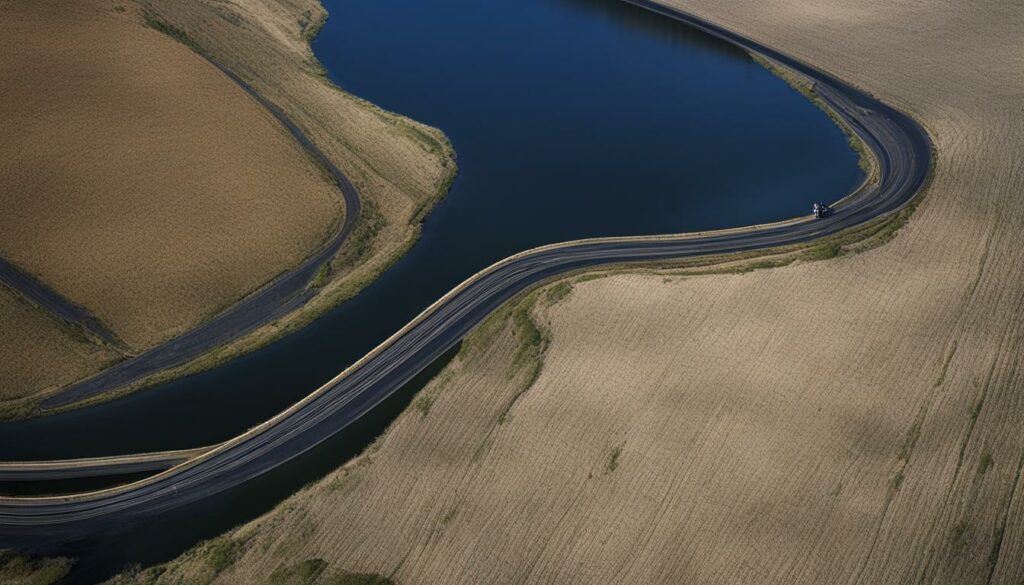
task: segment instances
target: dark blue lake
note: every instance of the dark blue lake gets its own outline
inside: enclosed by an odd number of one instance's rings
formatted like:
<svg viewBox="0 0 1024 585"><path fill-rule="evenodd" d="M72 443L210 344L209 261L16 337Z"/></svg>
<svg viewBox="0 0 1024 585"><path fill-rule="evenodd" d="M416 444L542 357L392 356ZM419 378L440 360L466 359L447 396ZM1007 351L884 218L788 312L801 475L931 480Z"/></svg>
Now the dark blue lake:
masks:
<svg viewBox="0 0 1024 585"><path fill-rule="evenodd" d="M445 131L457 151L460 174L448 195L428 217L419 243L368 289L299 332L219 368L97 407L41 419L0 425L0 459L62 458L191 447L220 442L272 416L345 368L462 280L496 260L536 245L585 237L682 232L762 223L808 214L812 200L839 200L863 177L845 137L824 113L739 51L703 33L616 0L524 0L500 2L454 0L326 0L331 17L312 46L332 80L347 91ZM415 385L370 420L267 476L104 543L84 543L72 552L84 555L80 577L87 580L130 562L152 563L260 513L293 490L338 466L383 428L415 390Z"/></svg>

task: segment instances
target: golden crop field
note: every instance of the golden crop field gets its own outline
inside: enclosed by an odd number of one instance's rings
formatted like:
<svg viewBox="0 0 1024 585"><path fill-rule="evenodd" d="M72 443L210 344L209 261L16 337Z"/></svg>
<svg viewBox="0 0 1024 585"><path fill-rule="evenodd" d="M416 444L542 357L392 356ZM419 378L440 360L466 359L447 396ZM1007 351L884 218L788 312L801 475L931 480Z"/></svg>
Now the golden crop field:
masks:
<svg viewBox="0 0 1024 585"><path fill-rule="evenodd" d="M97 345L82 337L75 337L73 333L4 286L0 285L0 407L44 389L57 387L93 373L118 356L107 348Z"/></svg>
<svg viewBox="0 0 1024 585"><path fill-rule="evenodd" d="M334 187L325 181L304 150L268 112L213 66L179 42L143 25L138 9L103 0L62 4L21 1L5 3L0 16L0 115L5 133L0 148L0 254L99 317L134 349L142 349L192 327L314 252L338 225L344 207Z"/></svg>
<svg viewBox="0 0 1024 585"><path fill-rule="evenodd" d="M397 583L758 583L1015 584L1024 582L1024 500L1020 488L1024 449L1024 249L1021 245L1024 183L1024 54L1020 45L1024 7L1006 0L964 3L947 0L670 0L677 5L833 72L918 117L936 142L936 172L925 199L907 226L882 247L821 262L801 262L775 269L723 275L621 274L575 283L566 299L539 302L531 315L546 331L539 348L544 364L535 380L530 351L517 350L512 326L491 323L474 333L462 355L446 368L366 454L284 502L276 510L161 567L160 583L199 576L223 583L245 583L305 560L323 559L332 568L389 575ZM213 547L230 545L232 563L212 571L206 556Z"/></svg>

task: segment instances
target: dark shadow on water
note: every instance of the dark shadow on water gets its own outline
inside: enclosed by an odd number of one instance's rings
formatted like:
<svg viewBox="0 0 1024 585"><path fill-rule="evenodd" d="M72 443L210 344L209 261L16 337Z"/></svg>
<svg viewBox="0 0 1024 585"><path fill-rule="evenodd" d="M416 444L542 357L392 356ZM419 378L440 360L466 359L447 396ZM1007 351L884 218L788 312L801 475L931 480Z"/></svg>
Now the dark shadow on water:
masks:
<svg viewBox="0 0 1024 585"><path fill-rule="evenodd" d="M660 40L724 56L745 60L749 59L749 55L743 50L733 45L721 41L701 31L624 1L612 2L605 0L556 0L600 17L611 23L646 36L659 38Z"/></svg>

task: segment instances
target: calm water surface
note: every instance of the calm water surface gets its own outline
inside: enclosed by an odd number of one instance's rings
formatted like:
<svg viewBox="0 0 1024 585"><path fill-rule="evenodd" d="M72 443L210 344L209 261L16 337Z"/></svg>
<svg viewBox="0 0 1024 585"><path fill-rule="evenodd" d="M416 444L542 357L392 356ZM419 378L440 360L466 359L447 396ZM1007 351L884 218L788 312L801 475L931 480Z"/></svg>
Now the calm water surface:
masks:
<svg viewBox="0 0 1024 585"><path fill-rule="evenodd" d="M706 35L615 0L431 0L327 0L329 20L313 47L336 84L381 106L438 127L450 137L459 157L460 174L449 195L426 220L419 244L369 288L302 331L222 367L108 404L49 418L0 425L0 459L62 458L193 447L222 441L262 421L299 399L367 352L461 280L500 258L533 246L582 237L679 232L762 223L805 214L814 200L838 200L862 179L845 137L823 113L742 53ZM260 513L293 490L338 466L382 430L424 380L423 376L372 416L297 461L251 483L100 542L79 543L69 552L83 556L76 578L88 582L130 562L153 563Z"/></svg>

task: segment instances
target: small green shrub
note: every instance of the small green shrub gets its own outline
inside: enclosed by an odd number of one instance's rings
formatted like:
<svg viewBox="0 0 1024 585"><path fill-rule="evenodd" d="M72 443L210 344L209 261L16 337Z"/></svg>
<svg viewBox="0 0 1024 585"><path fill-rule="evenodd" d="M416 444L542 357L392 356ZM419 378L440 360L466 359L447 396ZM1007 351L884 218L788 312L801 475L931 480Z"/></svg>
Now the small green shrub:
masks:
<svg viewBox="0 0 1024 585"><path fill-rule="evenodd" d="M341 572L334 575L326 581L325 585L397 585L390 578L377 574Z"/></svg>
<svg viewBox="0 0 1024 585"><path fill-rule="evenodd" d="M331 267L329 261L321 265L310 284L310 287L315 288L321 288L326 285L331 274Z"/></svg>
<svg viewBox="0 0 1024 585"><path fill-rule="evenodd" d="M328 563L324 559L315 558L305 560L295 564L279 567L273 571L268 581L269 585L311 585L327 567Z"/></svg>
<svg viewBox="0 0 1024 585"><path fill-rule="evenodd" d="M572 285L570 282L562 281L550 287L547 292L547 296L546 300L549 305L559 302L568 296L572 290Z"/></svg>
<svg viewBox="0 0 1024 585"><path fill-rule="evenodd" d="M952 552L954 556L959 555L970 541L969 534L969 524L965 521L961 521L951 529L950 537Z"/></svg>
<svg viewBox="0 0 1024 585"><path fill-rule="evenodd" d="M145 25L180 42L199 54L205 56L206 52L196 40L183 30L174 25L161 20L151 12L147 11L144 13Z"/></svg>
<svg viewBox="0 0 1024 585"><path fill-rule="evenodd" d="M617 469L622 451L622 445L616 447L612 452L609 460L606 465L606 472L611 473Z"/></svg>
<svg viewBox="0 0 1024 585"><path fill-rule="evenodd" d="M836 242L827 242L815 246L809 249L803 256L805 260L813 261L826 260L842 255L842 245Z"/></svg>
<svg viewBox="0 0 1024 585"><path fill-rule="evenodd" d="M987 473L993 465L994 461L991 452L987 452L982 455L979 461L977 469L977 475L981 476Z"/></svg>
<svg viewBox="0 0 1024 585"><path fill-rule="evenodd" d="M221 537L207 542L203 548L201 553L207 565L217 573L221 572L234 564L242 554L242 547L240 542L228 537Z"/></svg>

